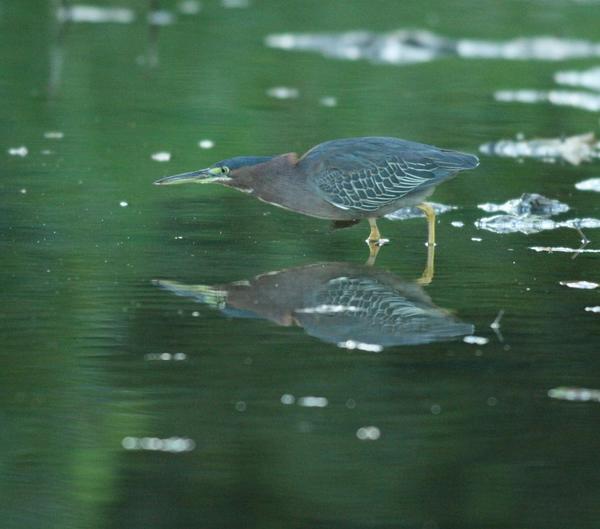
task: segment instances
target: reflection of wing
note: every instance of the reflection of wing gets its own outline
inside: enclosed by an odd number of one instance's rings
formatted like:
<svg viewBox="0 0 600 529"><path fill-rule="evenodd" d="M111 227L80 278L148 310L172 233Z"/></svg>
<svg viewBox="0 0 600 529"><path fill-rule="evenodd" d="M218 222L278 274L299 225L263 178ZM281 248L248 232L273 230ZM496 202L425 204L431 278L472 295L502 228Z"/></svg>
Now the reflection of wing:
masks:
<svg viewBox="0 0 600 529"><path fill-rule="evenodd" d="M295 317L308 333L329 342L339 343L352 340L357 342L384 346L428 343L436 341L456 338L473 332L473 326L456 320L444 311L422 300L416 299L408 292L403 292L369 277L339 277L331 280L318 291L313 298L314 304L295 310Z"/></svg>
<svg viewBox="0 0 600 529"><path fill-rule="evenodd" d="M320 195L326 200L341 209L361 211L373 211L397 200L411 193L438 183L450 177L460 170L476 167L478 161L475 156L435 148L427 145L392 138L374 137L335 140L318 145L309 151L300 159L299 164L309 175L309 181Z"/></svg>

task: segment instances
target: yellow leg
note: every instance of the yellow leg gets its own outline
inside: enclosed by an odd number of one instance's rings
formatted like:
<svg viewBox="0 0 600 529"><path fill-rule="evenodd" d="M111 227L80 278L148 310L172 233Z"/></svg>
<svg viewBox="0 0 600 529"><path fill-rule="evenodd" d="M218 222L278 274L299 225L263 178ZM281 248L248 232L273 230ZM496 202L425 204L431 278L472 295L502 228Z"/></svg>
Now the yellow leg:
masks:
<svg viewBox="0 0 600 529"><path fill-rule="evenodd" d="M368 258L365 264L368 266L371 266L375 264L376 259L381 247L381 245L376 242L367 241L368 243L370 253Z"/></svg>
<svg viewBox="0 0 600 529"><path fill-rule="evenodd" d="M434 275L435 244L428 244L427 251L427 262L426 267L421 276L416 282L422 285L426 285L430 284L433 279Z"/></svg>
<svg viewBox="0 0 600 529"><path fill-rule="evenodd" d="M435 246L435 212L432 207L429 203L425 202L417 206L420 209L424 212L428 222L428 247Z"/></svg>
<svg viewBox="0 0 600 529"><path fill-rule="evenodd" d="M370 234L368 240L369 243L378 243L381 238L380 233L377 226L376 219L374 218L370 218L368 219L370 226L371 229Z"/></svg>

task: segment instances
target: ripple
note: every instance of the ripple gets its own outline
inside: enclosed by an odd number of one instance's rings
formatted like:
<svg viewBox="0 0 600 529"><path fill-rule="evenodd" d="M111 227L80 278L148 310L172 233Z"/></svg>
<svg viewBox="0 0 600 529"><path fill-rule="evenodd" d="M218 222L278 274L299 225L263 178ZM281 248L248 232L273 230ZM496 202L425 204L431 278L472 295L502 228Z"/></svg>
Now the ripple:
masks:
<svg viewBox="0 0 600 529"><path fill-rule="evenodd" d="M517 102L530 104L533 103L548 102L556 106L566 106L594 112L600 112L600 95L584 92L557 90L542 91L527 89L521 89L519 90L503 90L494 92L494 97L497 101L506 102Z"/></svg>
<svg viewBox="0 0 600 529"><path fill-rule="evenodd" d="M293 33L273 34L266 37L265 43L268 47L285 50L315 52L325 57L343 60L364 60L374 63L401 65L429 62L447 56L456 56L467 59L539 60L548 61L556 61L573 58L600 57L600 43L573 39L563 39L547 36L526 37L505 41L500 41L465 39L453 39L420 29L401 29L388 33L376 33L365 31L357 31L338 33Z"/></svg>
<svg viewBox="0 0 600 529"><path fill-rule="evenodd" d="M597 141L593 132L563 138L536 138L529 140L519 137L514 140L502 139L498 141L486 143L480 146L480 152L489 155L514 158L532 158L551 163L563 160L573 165L578 165L596 158L600 157L600 145Z"/></svg>

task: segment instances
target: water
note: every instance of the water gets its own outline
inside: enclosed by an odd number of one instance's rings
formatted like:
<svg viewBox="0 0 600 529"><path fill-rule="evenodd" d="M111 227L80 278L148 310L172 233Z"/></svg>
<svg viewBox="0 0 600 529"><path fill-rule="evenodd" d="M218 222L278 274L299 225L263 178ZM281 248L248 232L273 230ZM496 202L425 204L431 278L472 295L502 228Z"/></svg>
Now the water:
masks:
<svg viewBox="0 0 600 529"><path fill-rule="evenodd" d="M327 139L366 135L390 135L476 153L480 146L504 138L566 138L598 132L598 113L545 100L530 105L493 98L500 90L555 90L558 72L587 72L599 65L594 57L510 60L449 54L416 64L373 64L266 47L265 37L278 34L336 34L359 29L381 36L400 29L418 29L454 41L502 43L548 36L593 48L598 39L595 3L560 0L489 2L294 2L153 2L160 14L148 18L146 2L122 0L97 20L60 25L47 4L1 0L0 163L2 278L0 399L0 516L2 528L379 527L434 528L598 528L600 509L598 401L600 336L599 289L580 286L599 283L597 229L551 229L530 235L479 230L474 224L486 214L477 205L501 204L531 192L569 205L570 211L551 217L556 226L573 219L600 219L599 193L575 185L599 177L597 157L578 163L481 154L481 167L439 187L432 200L454 207L438 217L434 276L428 283L425 219L381 220L379 229L392 243L382 248L372 271L365 271L367 225L332 231L326 222L295 215L223 188L204 186L155 187L151 181L235 155L299 152ZM404 299L391 330L410 324L412 341L377 344L377 324L351 323L370 306L364 291L398 309L398 292ZM268 273L282 271L314 304L285 304ZM247 300L262 308L236 307L219 292L263 281L271 287L252 291ZM160 288L160 283L212 287L210 301ZM311 270L319 265L336 272L323 283L304 272L302 284L288 270ZM430 310L438 320L432 328L417 316Z"/></svg>

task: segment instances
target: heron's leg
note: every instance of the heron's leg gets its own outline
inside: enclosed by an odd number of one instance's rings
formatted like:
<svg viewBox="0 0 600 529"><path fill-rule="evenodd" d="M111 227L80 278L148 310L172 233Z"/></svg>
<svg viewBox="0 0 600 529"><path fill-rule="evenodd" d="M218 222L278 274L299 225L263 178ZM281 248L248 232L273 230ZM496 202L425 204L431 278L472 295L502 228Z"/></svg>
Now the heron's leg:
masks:
<svg viewBox="0 0 600 529"><path fill-rule="evenodd" d="M370 218L368 219L370 226L370 230L371 228L370 234L368 240L369 243L378 243L381 238L380 233L377 226L376 219L374 218Z"/></svg>
<svg viewBox="0 0 600 529"><path fill-rule="evenodd" d="M424 212L428 222L428 247L435 246L435 212L432 206L428 203L425 202L417 206L420 209Z"/></svg>
<svg viewBox="0 0 600 529"><path fill-rule="evenodd" d="M381 248L381 245L377 242L366 241L368 242L369 250L369 257L365 263L368 267L374 265L378 254Z"/></svg>
<svg viewBox="0 0 600 529"><path fill-rule="evenodd" d="M421 276L416 282L422 285L426 285L430 284L433 278L434 274L435 244L428 244L427 249L427 262L426 267Z"/></svg>

